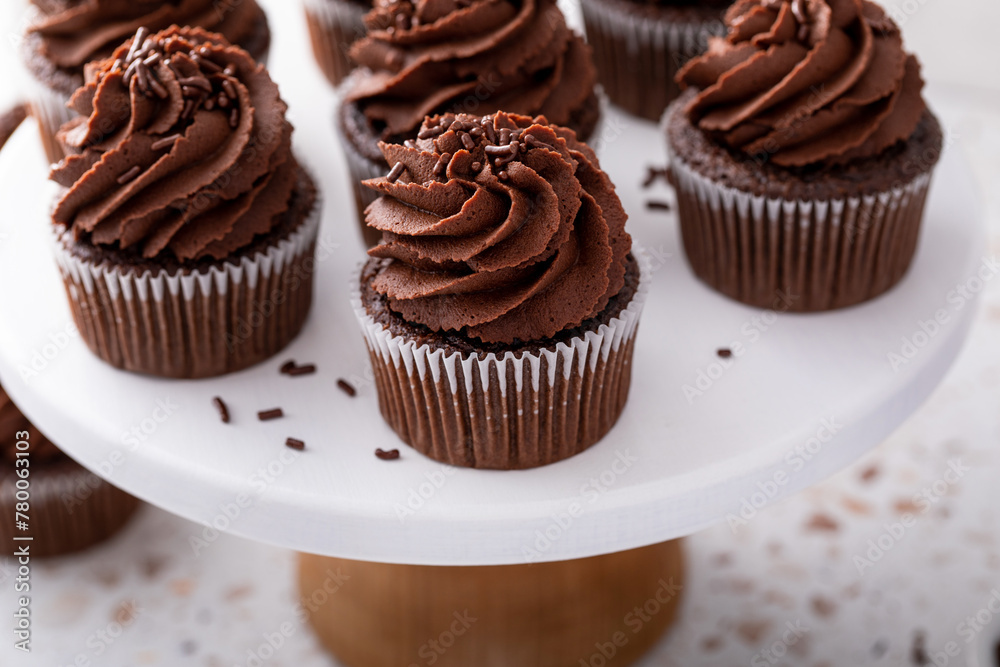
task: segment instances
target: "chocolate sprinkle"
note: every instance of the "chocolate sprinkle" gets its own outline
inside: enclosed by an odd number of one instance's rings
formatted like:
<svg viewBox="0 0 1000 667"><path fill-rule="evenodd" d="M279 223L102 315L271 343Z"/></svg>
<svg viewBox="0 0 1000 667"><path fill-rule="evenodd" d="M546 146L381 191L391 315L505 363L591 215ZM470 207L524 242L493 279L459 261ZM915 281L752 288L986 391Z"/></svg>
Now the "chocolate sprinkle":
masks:
<svg viewBox="0 0 1000 667"><path fill-rule="evenodd" d="M717 354L720 358L727 359L732 357L733 355L732 351L728 348L721 348L717 350Z"/></svg>
<svg viewBox="0 0 1000 667"><path fill-rule="evenodd" d="M303 375L314 374L318 368L312 364L307 364L309 365L297 366L287 371L287 375L294 377Z"/></svg>
<svg viewBox="0 0 1000 667"><path fill-rule="evenodd" d="M345 380L340 377L337 381L337 386L345 393L350 397L354 397L357 395L357 391L354 386Z"/></svg>
<svg viewBox="0 0 1000 667"><path fill-rule="evenodd" d="M643 189L647 189L653 185L658 179L662 179L665 183L669 184L669 170L665 167L661 167L647 166L647 174L642 184Z"/></svg>
<svg viewBox="0 0 1000 667"><path fill-rule="evenodd" d="M230 416L228 408L225 402L219 397L214 397L212 400L213 404L219 412L220 418L223 423L230 423Z"/></svg>
<svg viewBox="0 0 1000 667"><path fill-rule="evenodd" d="M288 448L296 450L301 451L305 450L305 443L302 441L294 438L288 437L285 444Z"/></svg>
<svg viewBox="0 0 1000 667"><path fill-rule="evenodd" d="M283 409L279 408L274 408L276 409L272 409L258 412L258 419L261 421L267 421L284 417Z"/></svg>
<svg viewBox="0 0 1000 667"><path fill-rule="evenodd" d="M667 211L671 211L672 207L669 202L658 200L651 200L646 202L646 207L650 210Z"/></svg>
<svg viewBox="0 0 1000 667"><path fill-rule="evenodd" d="M151 144L150 148L155 151L161 150L168 147L172 147L173 145L181 136L180 134L175 134L159 139Z"/></svg>
<svg viewBox="0 0 1000 667"><path fill-rule="evenodd" d="M280 374L286 374L288 373L297 366L296 362L293 360L289 360L282 365L280 369Z"/></svg>
<svg viewBox="0 0 1000 667"><path fill-rule="evenodd" d="M402 162L396 162L386 177L388 182L393 183L402 175L406 168Z"/></svg>
<svg viewBox="0 0 1000 667"><path fill-rule="evenodd" d="M142 171L141 166L135 165L126 172L118 177L116 180L119 185L124 185L135 179Z"/></svg>
<svg viewBox="0 0 1000 667"><path fill-rule="evenodd" d="M379 448L375 452L376 457L382 460L388 461L391 460L395 460L400 458L400 451L396 449L385 451Z"/></svg>

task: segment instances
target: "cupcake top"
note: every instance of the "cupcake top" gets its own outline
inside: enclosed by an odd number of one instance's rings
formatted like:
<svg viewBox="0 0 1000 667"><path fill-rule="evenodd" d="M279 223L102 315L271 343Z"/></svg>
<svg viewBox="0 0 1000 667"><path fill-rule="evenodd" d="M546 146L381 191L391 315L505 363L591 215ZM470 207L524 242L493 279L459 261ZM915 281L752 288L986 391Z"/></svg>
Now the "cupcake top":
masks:
<svg viewBox="0 0 1000 667"><path fill-rule="evenodd" d="M899 28L880 7L867 0L738 0L725 15L729 36L710 39L708 53L689 62L677 75L678 83L700 89L685 110L692 122L724 146L782 167L831 166L877 155L914 134L926 107L921 95L923 84L917 59L905 52Z"/></svg>
<svg viewBox="0 0 1000 667"><path fill-rule="evenodd" d="M2 387L0 387L0 474L13 472L17 458L16 442L21 441L29 442L30 462L32 467L68 461L68 457L41 435L39 431L35 428L12 402Z"/></svg>
<svg viewBox="0 0 1000 667"><path fill-rule="evenodd" d="M108 56L123 41L142 27L155 31L164 29L172 25L185 25L202 27L223 34L231 43L242 44L251 39L263 14L254 0L31 0L43 15L30 31L40 36L42 53L49 61L62 68L80 71L87 62Z"/></svg>
<svg viewBox="0 0 1000 667"><path fill-rule="evenodd" d="M555 0L403 0L378 4L365 18L368 36L353 45L350 56L360 65L371 69L352 81L345 99L357 103L383 139L411 137L427 115L449 111L482 114L502 110L514 113L543 114L557 124L569 125L574 112L592 95L597 76L586 43L569 29Z"/></svg>
<svg viewBox="0 0 1000 667"><path fill-rule="evenodd" d="M367 224L383 233L382 243L368 252L372 257L384 258L371 287L388 298L389 307L408 321L436 331L451 331L488 343L513 343L543 340L599 314L622 288L632 239L625 230L626 215L611 182L601 169L595 154L572 131L549 123L544 117L534 118L500 112L490 116L444 114L425 119L417 139L402 145L381 143L380 148L392 169L388 175L365 183L383 195L366 209Z"/></svg>
<svg viewBox="0 0 1000 667"><path fill-rule="evenodd" d="M109 58L88 69L87 83L75 93L70 104L82 116L64 126L58 136L74 153L55 168L50 178L67 188L53 211L53 222L68 227L76 240L132 251L144 258L175 258L180 261L227 257L273 229L289 206L299 169L291 151L291 126L285 119L286 106L265 69L241 49L229 45L222 36L199 29L173 27L151 36L143 28Z"/></svg>

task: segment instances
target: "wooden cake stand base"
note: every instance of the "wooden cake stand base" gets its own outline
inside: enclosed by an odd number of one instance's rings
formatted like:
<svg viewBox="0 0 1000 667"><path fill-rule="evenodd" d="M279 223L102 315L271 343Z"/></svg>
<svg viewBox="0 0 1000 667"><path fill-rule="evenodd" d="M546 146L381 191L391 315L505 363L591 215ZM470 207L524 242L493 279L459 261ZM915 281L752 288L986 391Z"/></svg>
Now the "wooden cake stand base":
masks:
<svg viewBox="0 0 1000 667"><path fill-rule="evenodd" d="M447 567L381 564L302 554L300 562L300 593L316 609L309 618L322 644L348 667L581 667L629 666L646 653L674 622L683 588L683 559L680 539L634 550L579 560L511 566Z"/></svg>

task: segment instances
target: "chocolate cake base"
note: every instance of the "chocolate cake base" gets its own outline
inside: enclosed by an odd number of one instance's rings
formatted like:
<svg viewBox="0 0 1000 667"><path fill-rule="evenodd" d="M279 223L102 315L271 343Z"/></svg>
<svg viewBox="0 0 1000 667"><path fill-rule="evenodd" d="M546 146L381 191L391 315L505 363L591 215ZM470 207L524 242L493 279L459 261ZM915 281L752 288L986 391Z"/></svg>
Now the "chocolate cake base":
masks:
<svg viewBox="0 0 1000 667"><path fill-rule="evenodd" d="M347 0L306 0L305 5L306 20L313 52L317 62L324 75L333 86L338 86L354 68L354 64L348 55L351 45L366 34L363 17L372 7L371 1Z"/></svg>
<svg viewBox="0 0 1000 667"><path fill-rule="evenodd" d="M30 479L30 522L28 532L18 530L15 521L17 498L16 475L8 474L0 480L0 541L14 547L28 545L31 557L54 557L81 551L109 539L124 527L142 504L139 500L99 478L69 459L57 464L33 469ZM31 542L14 542L13 537L32 536Z"/></svg>
<svg viewBox="0 0 1000 667"><path fill-rule="evenodd" d="M709 36L726 34L722 17L729 2L725 0L697 3L679 1L650 3L633 0L582 0L582 9L587 39L593 50L599 80L612 103L631 114L654 121L659 119L670 102L681 93L674 79L677 72L687 61L705 51Z"/></svg>
<svg viewBox="0 0 1000 667"><path fill-rule="evenodd" d="M390 309L387 300L369 286L382 260L369 260L362 272L356 309L367 339L382 415L404 442L430 458L456 466L496 469L524 469L550 464L578 454L598 442L614 426L626 403L630 385L635 337L644 297L639 288L640 271L637 262L630 255L625 285L599 316L550 339L502 345L485 344L457 333L439 333L406 321Z"/></svg>
<svg viewBox="0 0 1000 667"><path fill-rule="evenodd" d="M270 358L290 343L302 329L311 307L315 267L314 252L318 229L319 207L314 182L302 169L288 210L274 229L230 257L220 260L206 259L182 264L172 259L144 259L135 252L95 246L84 239L74 240L69 232L62 231L56 253L75 322L86 344L98 357L118 368L162 377L195 378L216 376L238 371Z"/></svg>
<svg viewBox="0 0 1000 667"><path fill-rule="evenodd" d="M873 299L895 286L904 277L915 255L931 173L942 151L942 130L937 120L928 110L911 138L875 157L836 166L789 169L756 160L715 143L691 122L682 110L693 91L676 100L664 116L672 180L676 188L679 220L685 254L695 275L722 294L750 305L770 309L780 302L783 309L796 312L816 312L846 307Z"/></svg>
<svg viewBox="0 0 1000 667"><path fill-rule="evenodd" d="M369 248L377 245L382 235L366 225L364 211L377 197L376 193L363 185L362 181L386 175L390 168L379 150L380 133L373 127L358 105L344 102L338 109L336 122L343 148L347 159L362 237ZM592 93L575 113L569 126L583 142L589 139L595 130L600 117L600 103L596 93ZM416 138L416 130L409 136L394 136L387 140L393 144Z"/></svg>

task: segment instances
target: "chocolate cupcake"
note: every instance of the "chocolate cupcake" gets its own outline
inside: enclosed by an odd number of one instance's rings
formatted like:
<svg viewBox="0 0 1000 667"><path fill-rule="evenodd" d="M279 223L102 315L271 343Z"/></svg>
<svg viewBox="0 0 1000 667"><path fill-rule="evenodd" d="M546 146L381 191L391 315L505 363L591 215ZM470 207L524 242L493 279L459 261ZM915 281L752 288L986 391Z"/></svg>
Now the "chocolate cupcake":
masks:
<svg viewBox="0 0 1000 667"><path fill-rule="evenodd" d="M55 136L60 127L74 117L67 104L73 93L84 84L85 66L90 62L106 58L141 26L155 32L174 25L201 27L224 35L229 42L241 46L260 62L266 61L270 43L270 33L266 16L255 0L31 0L35 10L32 27L28 30L23 46L23 55L33 80L30 93L32 113L38 120L46 155L53 164L66 156Z"/></svg>
<svg viewBox="0 0 1000 667"><path fill-rule="evenodd" d="M49 557L80 551L107 539L116 533L125 525L141 504L137 499L102 480L75 463L42 435L22 414L0 387L0 530L0 540L12 549L27 546L31 557ZM14 537L31 537L30 541L14 541ZM20 511L26 518L15 516Z"/></svg>
<svg viewBox="0 0 1000 667"><path fill-rule="evenodd" d="M880 7L866 0L740 0L727 12L728 38L712 38L708 53L688 63L677 79L690 89L668 111L664 119L684 248L695 275L722 293L747 304L770 308L779 299L793 311L821 311L858 304L886 292L903 278L914 256L932 171L942 150L942 130L920 95L923 84L917 59L905 52L899 29Z"/></svg>
<svg viewBox="0 0 1000 667"><path fill-rule="evenodd" d="M383 235L362 271L355 307L368 343L383 417L406 443L433 459L459 466L515 470L545 465L575 455L599 441L615 425L628 397L635 337L644 298L621 203L592 150L568 130L537 119L500 112L490 117L447 114L426 119L414 146L380 143L385 158L394 165L389 175L365 183L382 196L366 209L367 223Z"/></svg>
<svg viewBox="0 0 1000 667"><path fill-rule="evenodd" d="M582 0L581 4L587 38L593 50L600 82L612 103L632 114L653 121L659 120L667 106L679 95L680 90L674 79L680 68L693 57L705 52L709 36L725 34L722 15L733 0Z"/></svg>
<svg viewBox="0 0 1000 667"><path fill-rule="evenodd" d="M89 69L87 84L74 95L71 104L81 116L64 126L58 136L74 152L54 169L51 178L66 188L52 212L58 238L56 250L76 325L93 353L118 368L167 377L192 378L212 376L240 370L275 355L298 334L310 310L319 209L316 187L291 152L292 126L285 120L286 106L265 69L246 52L201 29L172 28L149 37L144 29L112 55Z"/></svg>
<svg viewBox="0 0 1000 667"><path fill-rule="evenodd" d="M529 115L543 114L554 124L571 128L585 141L593 131L599 118L599 104L594 90L596 75L589 49L581 37L570 30L554 0L523 0L418 2L402 1L377 7L365 17L370 34L352 47L351 54L361 67L345 85L344 98L337 121L350 166L359 214L375 198L360 182L385 174L389 167L379 149L379 141L398 143L415 139L424 116L448 112L482 115L500 111ZM377 236L366 235L369 246L377 241Z"/></svg>
<svg viewBox="0 0 1000 667"><path fill-rule="evenodd" d="M335 86L339 85L355 67L349 55L351 45L366 34L364 17L372 8L372 0L304 0L306 17L312 48L317 62L326 78Z"/></svg>

